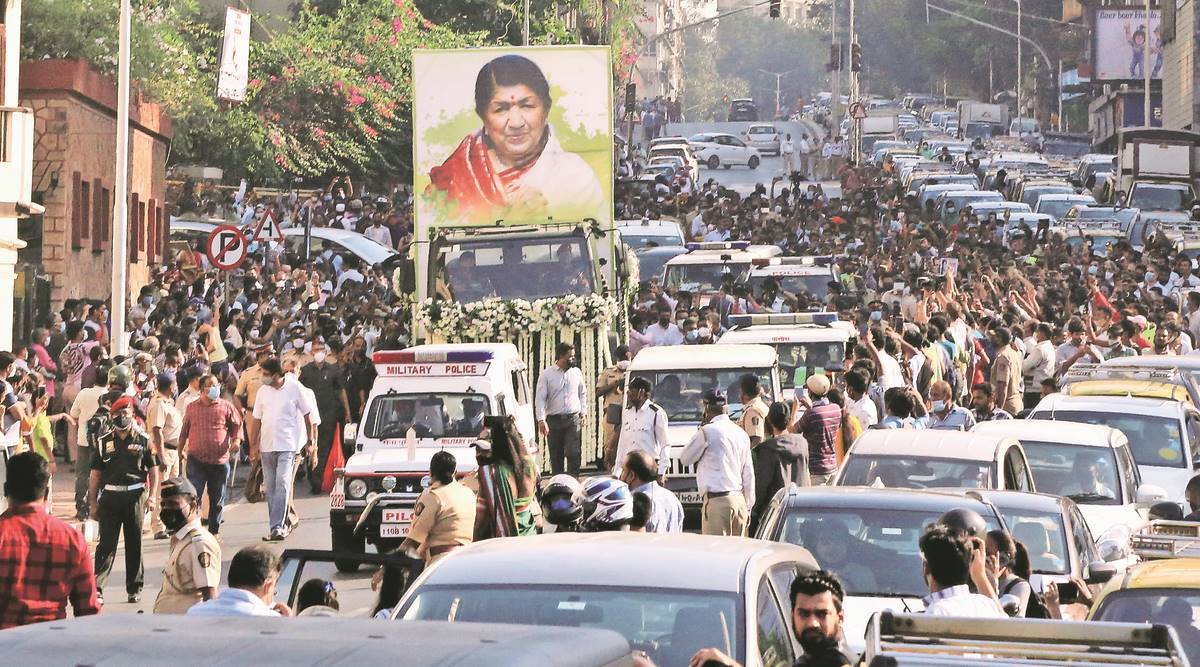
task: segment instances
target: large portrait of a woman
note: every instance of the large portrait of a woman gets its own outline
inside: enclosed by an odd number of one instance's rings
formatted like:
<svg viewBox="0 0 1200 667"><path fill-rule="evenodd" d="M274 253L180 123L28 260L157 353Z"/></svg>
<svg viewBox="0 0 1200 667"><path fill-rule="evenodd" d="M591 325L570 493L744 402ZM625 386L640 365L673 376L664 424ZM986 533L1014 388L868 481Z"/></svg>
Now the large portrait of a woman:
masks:
<svg viewBox="0 0 1200 667"><path fill-rule="evenodd" d="M509 52L499 55L490 52L482 66L476 65L473 80L463 81L447 76L436 83L444 90L436 96L444 109L450 97L444 89L461 86L470 90L470 117L465 112L422 115L427 106L421 99L421 68L417 67L418 101L414 108L417 155L418 216L428 225L491 225L502 219L508 225L552 220L572 223L588 216L606 221L610 206L602 178L609 179L611 141L608 128L608 81L587 82L586 71L577 79L551 83L543 67L525 54ZM571 53L553 49L543 51L546 61L568 57ZM462 56L479 58L476 52L433 53L439 58ZM588 108L589 96L579 89L580 84L601 86L590 90L591 103L603 106ZM452 136L457 143L451 147L443 142ZM536 53L542 49L534 48L521 51ZM458 66L456 72L470 71Z"/></svg>

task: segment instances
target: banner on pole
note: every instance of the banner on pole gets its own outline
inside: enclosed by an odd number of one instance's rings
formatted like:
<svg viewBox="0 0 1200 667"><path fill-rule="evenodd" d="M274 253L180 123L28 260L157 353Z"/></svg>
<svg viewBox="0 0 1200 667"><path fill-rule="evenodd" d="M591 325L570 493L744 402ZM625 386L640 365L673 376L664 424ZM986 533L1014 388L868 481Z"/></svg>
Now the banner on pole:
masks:
<svg viewBox="0 0 1200 667"><path fill-rule="evenodd" d="M250 39L251 13L227 6L217 91L217 98L234 102L242 102L245 98L248 81L248 70Z"/></svg>

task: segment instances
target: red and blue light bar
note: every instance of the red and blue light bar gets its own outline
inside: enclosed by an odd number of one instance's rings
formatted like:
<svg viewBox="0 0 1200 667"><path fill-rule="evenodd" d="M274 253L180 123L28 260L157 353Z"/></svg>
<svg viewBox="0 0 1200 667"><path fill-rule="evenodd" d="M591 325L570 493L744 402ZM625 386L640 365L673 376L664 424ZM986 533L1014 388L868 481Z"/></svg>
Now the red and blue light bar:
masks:
<svg viewBox="0 0 1200 667"><path fill-rule="evenodd" d="M375 364L417 364L440 363L484 363L491 362L494 357L493 352L482 350L450 351L431 350L427 351L419 350L379 351L373 353L372 360Z"/></svg>
<svg viewBox="0 0 1200 667"><path fill-rule="evenodd" d="M728 242L690 242L685 245L686 250L690 251L707 250L747 250L751 245L749 241L730 241Z"/></svg>

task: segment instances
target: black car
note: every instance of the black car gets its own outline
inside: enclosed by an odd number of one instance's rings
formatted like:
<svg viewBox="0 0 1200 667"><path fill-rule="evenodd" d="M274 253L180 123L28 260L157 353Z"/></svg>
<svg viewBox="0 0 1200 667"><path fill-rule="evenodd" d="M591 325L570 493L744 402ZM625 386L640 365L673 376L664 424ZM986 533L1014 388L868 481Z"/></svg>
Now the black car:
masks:
<svg viewBox="0 0 1200 667"><path fill-rule="evenodd" d="M750 99L733 99L730 104L730 108L728 116L728 121L732 122L737 121L749 121L754 122L759 120L759 113L757 105Z"/></svg>

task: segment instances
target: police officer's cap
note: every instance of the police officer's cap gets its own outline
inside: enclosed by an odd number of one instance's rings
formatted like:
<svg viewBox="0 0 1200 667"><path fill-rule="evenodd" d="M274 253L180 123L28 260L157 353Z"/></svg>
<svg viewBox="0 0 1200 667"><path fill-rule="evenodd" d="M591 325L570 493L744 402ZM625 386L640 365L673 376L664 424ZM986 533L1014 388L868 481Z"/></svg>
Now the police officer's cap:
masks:
<svg viewBox="0 0 1200 667"><path fill-rule="evenodd" d="M163 481L160 486L160 493L163 500L176 495L189 495L195 498L198 494L196 488L188 479L181 477L175 477Z"/></svg>
<svg viewBox="0 0 1200 667"><path fill-rule="evenodd" d="M703 393L702 400L707 404L717 406L722 406L726 405L727 401L726 393L722 390L718 388L710 388Z"/></svg>

